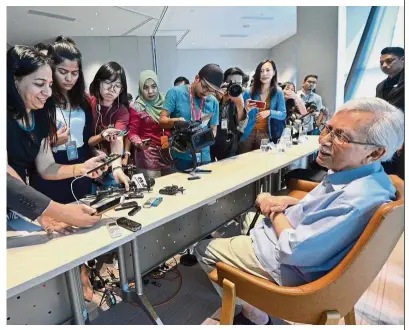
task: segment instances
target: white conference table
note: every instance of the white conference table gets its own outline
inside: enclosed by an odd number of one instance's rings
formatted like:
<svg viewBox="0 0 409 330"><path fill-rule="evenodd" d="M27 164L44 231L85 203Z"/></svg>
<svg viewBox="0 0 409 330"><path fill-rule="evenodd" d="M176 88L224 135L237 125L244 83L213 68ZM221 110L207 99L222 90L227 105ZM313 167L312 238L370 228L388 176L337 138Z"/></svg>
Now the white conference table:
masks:
<svg viewBox="0 0 409 330"><path fill-rule="evenodd" d="M136 239L140 235L149 231L202 206L214 203L217 199L271 174L275 173L295 161L316 152L318 148L318 137L310 136L305 144L295 145L284 153L255 151L203 166L204 169L211 169L212 173L200 173L201 179L189 181L187 174L177 173L162 177L157 179L152 192L145 194L144 199L137 200L140 205L150 197L159 195L158 191L165 186L174 184L185 187L186 191L175 196L164 196L162 203L157 207L143 209L133 217L127 216L128 210L107 212L99 223L92 228L81 230L77 233L67 236L57 235L50 241L44 232L23 233L11 231L7 231L7 299L62 274L73 270L85 262L121 246ZM106 224L115 218L125 216L142 224L141 230L135 233L121 228L122 236L115 239L111 238L106 228ZM81 299L82 295L77 293L77 299ZM73 311L76 319L81 317Z"/></svg>

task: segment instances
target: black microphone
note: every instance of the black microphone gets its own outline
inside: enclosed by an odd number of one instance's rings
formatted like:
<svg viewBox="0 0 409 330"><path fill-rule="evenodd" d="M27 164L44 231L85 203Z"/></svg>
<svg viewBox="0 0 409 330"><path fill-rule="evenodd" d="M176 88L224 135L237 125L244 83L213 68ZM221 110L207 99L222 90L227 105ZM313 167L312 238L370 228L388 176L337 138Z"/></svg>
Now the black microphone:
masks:
<svg viewBox="0 0 409 330"><path fill-rule="evenodd" d="M149 178L146 179L147 185L148 190L155 185L155 181L154 178L147 177Z"/></svg>

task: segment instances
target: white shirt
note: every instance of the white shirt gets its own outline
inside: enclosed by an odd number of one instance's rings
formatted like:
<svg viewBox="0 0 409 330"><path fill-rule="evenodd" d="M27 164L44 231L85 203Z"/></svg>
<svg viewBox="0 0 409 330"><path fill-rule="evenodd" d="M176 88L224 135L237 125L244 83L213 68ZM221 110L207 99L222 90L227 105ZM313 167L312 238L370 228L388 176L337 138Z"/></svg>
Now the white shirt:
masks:
<svg viewBox="0 0 409 330"><path fill-rule="evenodd" d="M71 112L71 119L70 116L70 110L66 109L61 109L57 107L56 111L57 131L62 125L66 125L70 130L71 137L71 141L75 141L78 149L84 145L83 136L84 129L85 125L85 113L82 108L73 109ZM66 145L61 145L53 149L56 151L66 150Z"/></svg>

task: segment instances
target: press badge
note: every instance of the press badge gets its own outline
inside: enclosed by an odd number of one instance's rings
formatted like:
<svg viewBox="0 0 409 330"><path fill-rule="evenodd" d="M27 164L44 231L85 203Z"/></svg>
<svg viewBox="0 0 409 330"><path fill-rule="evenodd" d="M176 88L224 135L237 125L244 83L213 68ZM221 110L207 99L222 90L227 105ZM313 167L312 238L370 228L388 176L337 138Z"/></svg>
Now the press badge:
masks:
<svg viewBox="0 0 409 330"><path fill-rule="evenodd" d="M66 146L67 157L69 161L75 160L78 159L78 153L77 146L75 141L71 141L67 143Z"/></svg>
<svg viewBox="0 0 409 330"><path fill-rule="evenodd" d="M221 129L223 130L227 130L228 128L228 120L226 119L222 119L221 124Z"/></svg>

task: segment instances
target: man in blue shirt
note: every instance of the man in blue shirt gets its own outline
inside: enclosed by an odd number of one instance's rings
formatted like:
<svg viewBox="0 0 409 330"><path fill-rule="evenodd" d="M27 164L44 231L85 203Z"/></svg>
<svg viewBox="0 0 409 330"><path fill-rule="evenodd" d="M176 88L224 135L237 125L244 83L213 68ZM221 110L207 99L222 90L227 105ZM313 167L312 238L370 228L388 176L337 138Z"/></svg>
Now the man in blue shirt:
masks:
<svg viewBox="0 0 409 330"><path fill-rule="evenodd" d="M328 174L320 184L301 200L286 196L272 196L268 194L260 194L256 201L265 217L251 231L249 236L237 236L232 238L218 239L200 242L196 247L196 254L203 269L208 272L214 269L216 261L222 261L257 276L265 278L285 286L298 286L322 277L332 269L346 256L362 233L373 214L383 204L395 199L395 188L381 165L381 161L388 161L403 142L404 136L404 116L402 111L379 98L365 98L351 101L343 105L321 132L319 140L320 145L317 161L320 165L329 169ZM242 301L243 309L239 316L257 324L265 324L268 320L267 314Z"/></svg>
<svg viewBox="0 0 409 330"><path fill-rule="evenodd" d="M223 72L219 66L215 64L208 64L201 69L191 85L184 85L172 88L167 92L165 100L164 109L161 113L159 124L161 128L173 128L175 121L183 121L200 120L203 115L212 114L209 124L213 131L214 136L216 136L217 126L219 123L219 105L217 100L214 96L216 92L223 93L220 87L223 81ZM176 168L180 170L185 170L193 167L192 156L190 152L182 153L172 151L172 156L176 162ZM210 147L206 147L201 152L196 154L198 164L205 164L211 162L210 151Z"/></svg>

